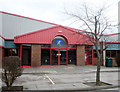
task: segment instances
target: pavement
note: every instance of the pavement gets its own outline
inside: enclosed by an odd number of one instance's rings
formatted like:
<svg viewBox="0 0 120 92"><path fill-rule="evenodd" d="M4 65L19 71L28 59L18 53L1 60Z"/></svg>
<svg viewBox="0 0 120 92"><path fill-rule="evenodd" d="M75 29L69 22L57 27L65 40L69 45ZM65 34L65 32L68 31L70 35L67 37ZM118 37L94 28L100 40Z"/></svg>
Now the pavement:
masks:
<svg viewBox="0 0 120 92"><path fill-rule="evenodd" d="M53 66L55 67L51 66L53 67L28 67L24 68L23 75L18 78L15 82L14 85L23 85L25 91L26 90L37 90L41 91L45 90L47 91L63 90L71 92L72 91L84 91L107 90L118 90L120 86L119 84L120 80L118 76L120 71L118 67L101 67L101 81L107 83L111 85L95 86L91 85L87 85L86 83L95 82L96 76L96 66Z"/></svg>

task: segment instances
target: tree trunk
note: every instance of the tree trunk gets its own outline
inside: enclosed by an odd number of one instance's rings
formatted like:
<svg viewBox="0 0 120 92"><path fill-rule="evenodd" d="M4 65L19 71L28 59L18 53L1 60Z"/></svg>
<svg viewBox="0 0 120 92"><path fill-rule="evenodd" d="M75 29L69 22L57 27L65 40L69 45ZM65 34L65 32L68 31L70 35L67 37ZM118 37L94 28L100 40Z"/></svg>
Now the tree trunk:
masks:
<svg viewBox="0 0 120 92"><path fill-rule="evenodd" d="M5 70L4 74L5 80L5 84L6 82L7 87L9 87L9 83L7 75L7 71Z"/></svg>
<svg viewBox="0 0 120 92"><path fill-rule="evenodd" d="M97 68L96 77L96 85L100 86L100 82L101 84L100 79L100 56L98 56Z"/></svg>
<svg viewBox="0 0 120 92"><path fill-rule="evenodd" d="M101 60L101 55L98 49L98 43L95 44L97 54L98 62L97 60L97 65L96 78L96 85L100 86L101 82L100 81L100 72Z"/></svg>

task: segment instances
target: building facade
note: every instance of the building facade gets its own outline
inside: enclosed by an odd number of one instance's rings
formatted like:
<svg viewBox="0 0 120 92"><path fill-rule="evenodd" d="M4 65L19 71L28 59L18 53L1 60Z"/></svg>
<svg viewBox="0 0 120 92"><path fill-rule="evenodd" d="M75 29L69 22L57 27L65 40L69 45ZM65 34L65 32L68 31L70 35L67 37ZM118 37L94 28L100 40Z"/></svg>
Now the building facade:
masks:
<svg viewBox="0 0 120 92"><path fill-rule="evenodd" d="M86 36L83 32L82 30L75 29L68 27L63 26L39 20L26 17L18 15L5 12L0 12L0 39L0 59L2 63L2 57L9 56L19 56L21 60L21 66L25 67L29 67L48 66L59 66L63 65L68 66L76 66L95 65L97 64L95 49L93 45ZM107 43L108 47L103 56L104 58L102 65L105 65L105 58L107 57L112 57L114 64L112 65L116 66L116 62L115 57L120 54L120 50L119 45L120 47L120 42L118 39L118 35L119 37L120 33L115 33L117 34L104 35L103 37L107 39Z"/></svg>

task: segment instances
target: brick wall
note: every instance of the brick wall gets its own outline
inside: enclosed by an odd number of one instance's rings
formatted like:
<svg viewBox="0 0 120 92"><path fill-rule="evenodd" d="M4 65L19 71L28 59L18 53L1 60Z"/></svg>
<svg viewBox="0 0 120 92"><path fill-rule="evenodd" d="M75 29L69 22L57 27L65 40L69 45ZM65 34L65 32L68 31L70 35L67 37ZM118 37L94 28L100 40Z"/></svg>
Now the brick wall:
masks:
<svg viewBox="0 0 120 92"><path fill-rule="evenodd" d="M2 66L1 67L2 64L2 47L0 47L0 69Z"/></svg>
<svg viewBox="0 0 120 92"><path fill-rule="evenodd" d="M2 59L4 56L4 50L1 46L0 49L0 69L2 66Z"/></svg>
<svg viewBox="0 0 120 92"><path fill-rule="evenodd" d="M97 66L98 59L96 58L94 58L94 65ZM101 66L103 66L103 60L101 63Z"/></svg>
<svg viewBox="0 0 120 92"><path fill-rule="evenodd" d="M80 66L84 66L85 64L85 46L82 46L78 45L77 48L77 65Z"/></svg>
<svg viewBox="0 0 120 92"><path fill-rule="evenodd" d="M94 58L94 64L96 67L98 59L96 58Z"/></svg>
<svg viewBox="0 0 120 92"><path fill-rule="evenodd" d="M32 49L31 53L32 51L31 56L31 63L32 67L37 67L41 65L41 45L32 45L32 47L31 51Z"/></svg>
<svg viewBox="0 0 120 92"><path fill-rule="evenodd" d="M112 66L118 66L116 62L116 59L114 58L112 58Z"/></svg>

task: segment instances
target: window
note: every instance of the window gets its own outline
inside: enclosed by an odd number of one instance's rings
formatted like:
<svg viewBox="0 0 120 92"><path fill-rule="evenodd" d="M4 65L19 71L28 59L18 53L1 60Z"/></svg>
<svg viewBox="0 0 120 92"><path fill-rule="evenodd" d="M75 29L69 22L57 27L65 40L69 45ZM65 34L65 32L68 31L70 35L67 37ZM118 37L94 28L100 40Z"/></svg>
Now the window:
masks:
<svg viewBox="0 0 120 92"><path fill-rule="evenodd" d="M106 53L106 57L116 57L118 54L120 57L120 50L107 50ZM97 54L95 50L94 53L94 57L97 57Z"/></svg>
<svg viewBox="0 0 120 92"><path fill-rule="evenodd" d="M97 57L97 54L95 50L94 51L94 57Z"/></svg>
<svg viewBox="0 0 120 92"><path fill-rule="evenodd" d="M106 57L117 57L115 56L120 55L120 50L107 50L106 53Z"/></svg>
<svg viewBox="0 0 120 92"><path fill-rule="evenodd" d="M18 49L5 49L5 56L18 56Z"/></svg>
<svg viewBox="0 0 120 92"><path fill-rule="evenodd" d="M86 44L85 49L92 49L92 46L91 45L87 45Z"/></svg>
<svg viewBox="0 0 120 92"><path fill-rule="evenodd" d="M50 65L50 49L41 49L41 55L42 65Z"/></svg>
<svg viewBox="0 0 120 92"><path fill-rule="evenodd" d="M76 45L68 45L68 48L76 48Z"/></svg>
<svg viewBox="0 0 120 92"><path fill-rule="evenodd" d="M48 44L42 44L41 47L50 47L52 45Z"/></svg>
<svg viewBox="0 0 120 92"><path fill-rule="evenodd" d="M22 50L22 66L30 66L31 64L31 48L27 47L23 47Z"/></svg>
<svg viewBox="0 0 120 92"><path fill-rule="evenodd" d="M68 64L71 65L76 65L76 49L69 49L68 52Z"/></svg>
<svg viewBox="0 0 120 92"><path fill-rule="evenodd" d="M95 59L97 57L97 53L95 49L94 51L94 55ZM100 51L99 52L100 54Z"/></svg>
<svg viewBox="0 0 120 92"><path fill-rule="evenodd" d="M92 50L88 49L86 49L85 52L85 64L87 65L91 65L92 63Z"/></svg>
<svg viewBox="0 0 120 92"><path fill-rule="evenodd" d="M110 57L110 51L106 51L106 57Z"/></svg>
<svg viewBox="0 0 120 92"><path fill-rule="evenodd" d="M111 51L111 57L116 57L116 51Z"/></svg>
<svg viewBox="0 0 120 92"><path fill-rule="evenodd" d="M117 56L120 56L120 50L117 51Z"/></svg>

